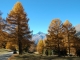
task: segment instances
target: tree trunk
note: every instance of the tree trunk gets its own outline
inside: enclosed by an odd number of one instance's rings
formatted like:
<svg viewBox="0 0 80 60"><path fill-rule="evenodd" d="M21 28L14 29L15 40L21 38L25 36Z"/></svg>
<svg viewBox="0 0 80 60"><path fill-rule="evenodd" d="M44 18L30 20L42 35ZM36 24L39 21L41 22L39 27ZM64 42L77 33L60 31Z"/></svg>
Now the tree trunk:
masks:
<svg viewBox="0 0 80 60"><path fill-rule="evenodd" d="M70 56L70 45L69 34L68 35L68 42L69 54Z"/></svg>
<svg viewBox="0 0 80 60"><path fill-rule="evenodd" d="M22 44L21 39L22 41L22 36L20 34L20 22L18 20L18 38L19 50L19 54L22 55Z"/></svg>
<svg viewBox="0 0 80 60"><path fill-rule="evenodd" d="M22 44L20 38L19 41L19 54L22 55Z"/></svg>
<svg viewBox="0 0 80 60"><path fill-rule="evenodd" d="M60 55L60 50L59 43L59 39L58 41L58 58Z"/></svg>
<svg viewBox="0 0 80 60"><path fill-rule="evenodd" d="M58 46L58 58L60 55L60 48L59 43L58 34L57 34Z"/></svg>

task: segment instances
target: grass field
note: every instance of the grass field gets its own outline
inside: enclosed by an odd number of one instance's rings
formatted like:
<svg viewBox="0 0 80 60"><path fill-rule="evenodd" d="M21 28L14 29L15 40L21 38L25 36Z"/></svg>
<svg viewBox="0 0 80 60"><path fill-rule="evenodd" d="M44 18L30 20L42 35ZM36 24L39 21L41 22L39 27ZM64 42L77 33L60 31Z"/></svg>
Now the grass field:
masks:
<svg viewBox="0 0 80 60"><path fill-rule="evenodd" d="M44 56L33 54L27 54L29 53L21 55L15 54L11 57L10 56L9 60L80 60L80 57L63 57L51 56Z"/></svg>

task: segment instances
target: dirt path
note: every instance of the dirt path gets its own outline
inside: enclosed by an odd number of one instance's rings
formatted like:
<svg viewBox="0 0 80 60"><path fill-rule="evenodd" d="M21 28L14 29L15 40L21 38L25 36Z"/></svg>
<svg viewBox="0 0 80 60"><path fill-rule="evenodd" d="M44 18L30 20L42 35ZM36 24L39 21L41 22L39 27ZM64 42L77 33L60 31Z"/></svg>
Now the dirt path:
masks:
<svg viewBox="0 0 80 60"><path fill-rule="evenodd" d="M0 55L0 60L6 60L14 53L10 52L9 53L3 54Z"/></svg>

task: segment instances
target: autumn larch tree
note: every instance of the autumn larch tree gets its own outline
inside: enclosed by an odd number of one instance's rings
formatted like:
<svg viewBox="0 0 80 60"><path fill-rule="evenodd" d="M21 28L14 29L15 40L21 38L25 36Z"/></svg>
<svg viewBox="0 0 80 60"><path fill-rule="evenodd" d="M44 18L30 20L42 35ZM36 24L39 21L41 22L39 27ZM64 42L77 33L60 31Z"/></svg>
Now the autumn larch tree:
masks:
<svg viewBox="0 0 80 60"><path fill-rule="evenodd" d="M70 56L70 45L71 44L70 40L71 42L70 38L74 36L76 32L75 27L73 27L71 23L67 20L63 23L63 27L65 32L65 37L67 37L68 43L68 51Z"/></svg>
<svg viewBox="0 0 80 60"><path fill-rule="evenodd" d="M1 41L0 46L1 48L5 48L6 46L6 41L7 43L6 38L6 32L2 30L6 29L5 28L5 24L6 26L5 21L2 17L2 12L0 10L0 43Z"/></svg>
<svg viewBox="0 0 80 60"><path fill-rule="evenodd" d="M6 19L8 23L9 24L13 25L17 28L11 28L16 30L13 30L16 31L17 34L15 35L18 36L18 42L19 50L19 54L22 54L22 44L23 38L26 38L26 40L30 40L31 38L31 31L29 30L28 23L29 19L26 17L27 15L24 11L22 4L19 2L17 2L14 6L13 8L8 15L7 19ZM11 32L12 34L13 32L13 31ZM27 43L26 42L26 44L27 44Z"/></svg>
<svg viewBox="0 0 80 60"><path fill-rule="evenodd" d="M62 21L61 23L60 19L56 19L52 20L52 22L50 24L48 31L47 38L47 42L46 40L48 47L52 47L50 48L49 49L56 47L57 47L58 51L58 56L60 56L60 45L62 37L61 35L62 33ZM51 43L50 44L50 42L51 42Z"/></svg>
<svg viewBox="0 0 80 60"><path fill-rule="evenodd" d="M38 44L37 45L37 53L38 51L41 55L43 52L44 45L43 40L39 40Z"/></svg>

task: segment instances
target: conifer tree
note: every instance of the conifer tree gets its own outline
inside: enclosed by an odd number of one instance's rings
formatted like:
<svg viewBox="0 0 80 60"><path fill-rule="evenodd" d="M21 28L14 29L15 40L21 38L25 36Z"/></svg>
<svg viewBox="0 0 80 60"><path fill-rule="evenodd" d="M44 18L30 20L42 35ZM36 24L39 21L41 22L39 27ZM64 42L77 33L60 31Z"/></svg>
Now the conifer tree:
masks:
<svg viewBox="0 0 80 60"><path fill-rule="evenodd" d="M22 44L23 38L26 38L26 40L30 40L31 38L31 31L29 30L28 23L29 19L26 17L27 15L24 11L22 4L19 2L17 2L14 6L13 8L8 15L7 20L8 24L11 24L11 26L15 26L11 29L14 30L10 33L12 33L16 32L15 37L16 35L18 39L19 53L20 54L22 54ZM26 44L27 44L27 43L26 42Z"/></svg>
<svg viewBox="0 0 80 60"><path fill-rule="evenodd" d="M41 54L43 51L44 45L43 40L39 40L38 44L37 45L37 52L39 52Z"/></svg>
<svg viewBox="0 0 80 60"><path fill-rule="evenodd" d="M72 24L67 20L63 23L63 27L65 32L65 37L67 37L68 43L68 51L70 56L70 47L71 41L70 43L71 40L70 39L72 36L73 38L76 32L74 25L73 27Z"/></svg>
<svg viewBox="0 0 80 60"><path fill-rule="evenodd" d="M4 24L5 21L2 17L2 12L0 10L0 40L1 44L0 42L0 48L5 48L6 46L6 32L2 31L5 29L5 22Z"/></svg>
<svg viewBox="0 0 80 60"><path fill-rule="evenodd" d="M47 41L46 42L50 50L51 49L54 49L56 46L58 50L58 57L60 54L60 45L62 37L61 34L63 33L62 30L63 32L62 27L62 21L61 23L60 19L56 19L52 20L52 22L50 24L48 31L47 37Z"/></svg>

